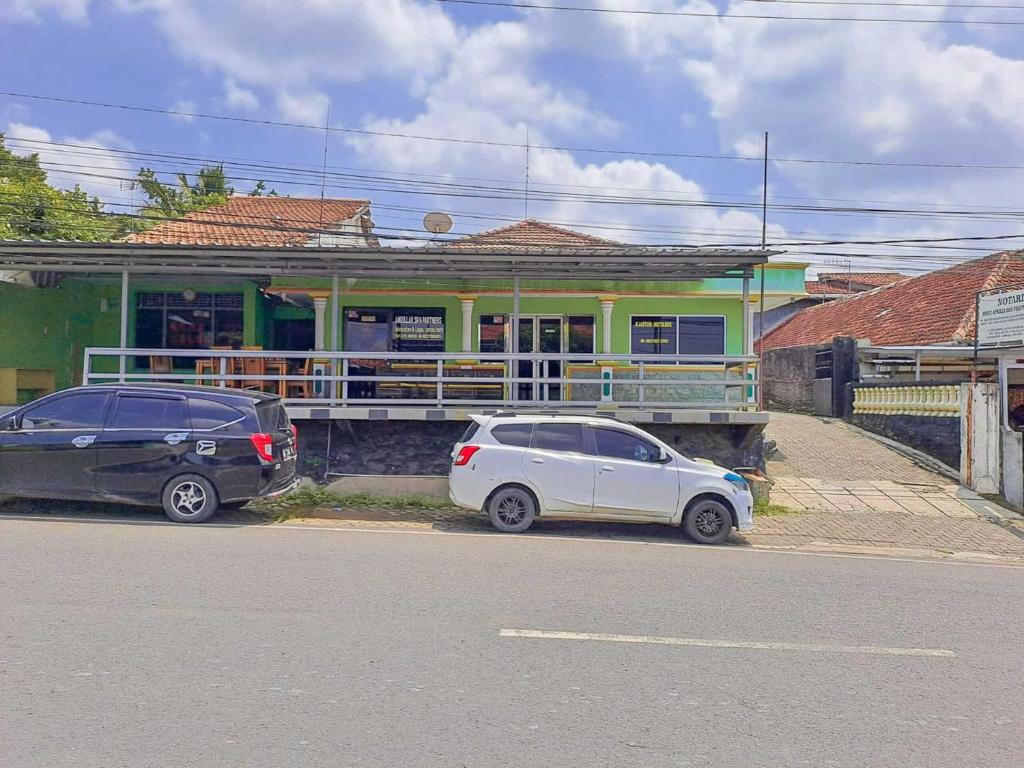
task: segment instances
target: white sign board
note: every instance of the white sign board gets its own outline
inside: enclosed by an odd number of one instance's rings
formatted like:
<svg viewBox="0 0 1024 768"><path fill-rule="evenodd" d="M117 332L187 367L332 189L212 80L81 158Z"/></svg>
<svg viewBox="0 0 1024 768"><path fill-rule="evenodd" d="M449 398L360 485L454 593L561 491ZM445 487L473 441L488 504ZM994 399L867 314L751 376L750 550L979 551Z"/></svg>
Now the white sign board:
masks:
<svg viewBox="0 0 1024 768"><path fill-rule="evenodd" d="M978 301L977 342L979 347L1024 346L1024 289L980 296Z"/></svg>

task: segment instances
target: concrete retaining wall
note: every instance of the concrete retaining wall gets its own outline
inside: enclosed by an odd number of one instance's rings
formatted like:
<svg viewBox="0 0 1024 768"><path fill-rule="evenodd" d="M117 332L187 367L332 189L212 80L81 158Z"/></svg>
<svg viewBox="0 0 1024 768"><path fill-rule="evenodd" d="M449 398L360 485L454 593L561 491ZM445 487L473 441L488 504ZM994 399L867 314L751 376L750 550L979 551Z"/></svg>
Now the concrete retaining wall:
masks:
<svg viewBox="0 0 1024 768"><path fill-rule="evenodd" d="M765 409L805 413L810 414L814 412L814 394L813 385L816 375L815 359L816 353L827 345L817 345L785 348L769 350L763 354L761 364L761 375Z"/></svg>

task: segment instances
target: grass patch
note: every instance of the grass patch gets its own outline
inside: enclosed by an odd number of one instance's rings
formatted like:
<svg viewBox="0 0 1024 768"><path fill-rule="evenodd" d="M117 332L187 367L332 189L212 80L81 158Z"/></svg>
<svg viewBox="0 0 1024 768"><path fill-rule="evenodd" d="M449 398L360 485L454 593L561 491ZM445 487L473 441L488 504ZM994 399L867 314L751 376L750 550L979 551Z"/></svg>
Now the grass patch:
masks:
<svg viewBox="0 0 1024 768"><path fill-rule="evenodd" d="M417 495L391 496L379 496L362 493L343 494L331 491L321 486L305 485L286 495L272 500L254 500L249 507L262 511L277 513L276 519L280 521L303 516L317 507L328 507L344 509L384 509L392 511L413 510L440 510L453 508L449 501Z"/></svg>
<svg viewBox="0 0 1024 768"><path fill-rule="evenodd" d="M779 504L771 502L765 498L761 498L756 501L753 509L755 517L775 517L799 514L799 512Z"/></svg>

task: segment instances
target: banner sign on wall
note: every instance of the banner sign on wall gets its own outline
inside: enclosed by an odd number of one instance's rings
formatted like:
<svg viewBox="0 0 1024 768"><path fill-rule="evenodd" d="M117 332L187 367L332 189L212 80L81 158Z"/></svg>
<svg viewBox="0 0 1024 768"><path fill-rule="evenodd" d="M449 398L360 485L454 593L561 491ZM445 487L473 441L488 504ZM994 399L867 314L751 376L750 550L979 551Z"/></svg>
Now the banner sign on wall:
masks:
<svg viewBox="0 0 1024 768"><path fill-rule="evenodd" d="M982 348L1013 346L1024 346L1024 288L1002 292L979 295L977 309L977 347Z"/></svg>

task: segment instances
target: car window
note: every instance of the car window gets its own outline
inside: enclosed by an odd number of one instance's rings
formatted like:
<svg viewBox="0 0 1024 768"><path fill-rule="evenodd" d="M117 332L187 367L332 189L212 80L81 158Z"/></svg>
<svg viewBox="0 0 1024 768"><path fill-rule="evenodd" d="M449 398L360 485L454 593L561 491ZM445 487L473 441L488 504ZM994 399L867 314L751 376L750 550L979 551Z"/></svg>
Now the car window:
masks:
<svg viewBox="0 0 1024 768"><path fill-rule="evenodd" d="M114 412L109 423L109 428L116 429L170 429L187 430L191 428L184 398L175 398L140 396L121 396L117 398Z"/></svg>
<svg viewBox="0 0 1024 768"><path fill-rule="evenodd" d="M512 424L504 424L494 427L491 431L492 436L500 443L506 445L522 447L529 447L533 430L533 423L514 423Z"/></svg>
<svg viewBox="0 0 1024 768"><path fill-rule="evenodd" d="M458 442L463 443L468 443L476 433L479 428L479 424L475 420L471 420L465 431Z"/></svg>
<svg viewBox="0 0 1024 768"><path fill-rule="evenodd" d="M69 394L49 401L27 411L22 418L22 429L89 429L102 427L108 394L104 392L82 393Z"/></svg>
<svg viewBox="0 0 1024 768"><path fill-rule="evenodd" d="M198 430L230 429L229 424L239 428L231 431L243 431L239 425L246 416L243 412L226 404L207 399L190 397L188 401L192 428Z"/></svg>
<svg viewBox="0 0 1024 768"><path fill-rule="evenodd" d="M569 452L583 452L583 431L582 424L551 423L538 423L535 428L533 446L539 449Z"/></svg>
<svg viewBox="0 0 1024 768"><path fill-rule="evenodd" d="M265 432L286 431L290 428L290 421L284 406L278 401L270 401L257 404L256 408L257 414L260 424L261 430Z"/></svg>
<svg viewBox="0 0 1024 768"><path fill-rule="evenodd" d="M592 428L595 439L597 454L601 456L647 462L656 462L660 455L658 448L651 443L633 434L621 431L602 428Z"/></svg>

